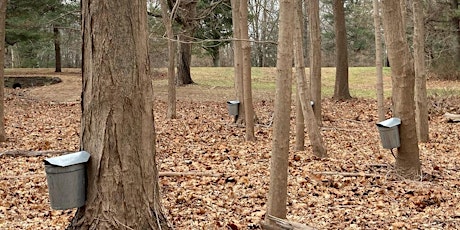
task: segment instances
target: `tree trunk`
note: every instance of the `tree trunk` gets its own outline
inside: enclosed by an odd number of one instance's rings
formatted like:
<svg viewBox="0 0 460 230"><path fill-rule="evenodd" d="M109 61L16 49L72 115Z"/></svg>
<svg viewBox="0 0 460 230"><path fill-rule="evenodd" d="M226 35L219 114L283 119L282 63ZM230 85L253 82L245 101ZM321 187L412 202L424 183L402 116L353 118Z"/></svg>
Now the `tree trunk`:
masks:
<svg viewBox="0 0 460 230"><path fill-rule="evenodd" d="M0 0L0 142L2 142L6 141L5 127L4 120L4 79L5 45L5 22L6 18L7 0Z"/></svg>
<svg viewBox="0 0 460 230"><path fill-rule="evenodd" d="M428 142L429 138L428 109L425 67L425 54L424 50L425 44L424 22L423 3L421 0L413 0L414 33L414 50L415 84L416 117L417 131L418 140L421 142Z"/></svg>
<svg viewBox="0 0 460 230"><path fill-rule="evenodd" d="M304 119L299 91L297 89L296 96L296 117L295 138L295 150L297 151L301 151L305 150L305 124ZM297 75L297 71L296 69L296 73Z"/></svg>
<svg viewBox="0 0 460 230"><path fill-rule="evenodd" d="M454 63L460 63L460 16L458 12L458 11L460 8L458 1L459 0L451 0L451 7L454 12L457 12L456 17L455 15L452 19L452 22L454 34L455 37L456 35L457 41L456 47L455 50L456 56L455 58L456 62ZM457 70L460 70L460 65L457 65Z"/></svg>
<svg viewBox="0 0 460 230"><path fill-rule="evenodd" d="M180 19L182 33L179 37L179 47L178 70L176 84L180 86L186 85L194 83L191 77L190 67L191 67L192 46L191 39L193 36L195 30L196 14L196 6L199 1L194 0L190 1L180 1L179 6L180 15L182 15Z"/></svg>
<svg viewBox="0 0 460 230"><path fill-rule="evenodd" d="M78 210L68 229L170 229L161 208L157 169L156 164L154 119L153 106L153 87L150 75L148 52L147 4L145 0L93 1L83 0L82 4L83 48L83 80L81 132L81 149L90 153L91 157L87 169L87 204Z"/></svg>
<svg viewBox="0 0 460 230"><path fill-rule="evenodd" d="M308 3L309 16L310 40L310 69L311 89L312 99L314 103L314 109L315 117L320 127L322 124L322 117L321 112L322 108L321 101L321 33L320 28L319 5L319 0L309 0Z"/></svg>
<svg viewBox="0 0 460 230"><path fill-rule="evenodd" d="M240 25L241 27L240 8L240 1L236 0L231 0L232 10L233 35L234 39L233 46L234 56L234 71L235 89L237 100L240 102L238 110L238 117L236 122L240 124L244 123L245 115L244 97L243 78L243 54L241 36L241 30Z"/></svg>
<svg viewBox="0 0 460 230"><path fill-rule="evenodd" d="M303 50L303 21L302 4L302 0L296 0L296 6L294 22L295 27L294 30L294 46L295 73L297 81L297 91L299 96L301 108L301 113L303 114L304 122L308 127L307 131L309 136L312 147L313 154L320 158L327 157L327 153L326 149L323 144L323 141L321 135L321 130L316 121L315 118L314 112L310 103L311 99L310 94L310 90L306 81Z"/></svg>
<svg viewBox="0 0 460 230"><path fill-rule="evenodd" d="M386 112L384 108L384 99L383 76L383 59L382 61L383 56L381 34L381 23L380 8L380 4L379 0L373 0L373 7L374 11L373 15L374 19L375 44L376 60L375 58L377 78L376 89L377 95L378 117L379 121L385 120L385 116Z"/></svg>
<svg viewBox="0 0 460 230"><path fill-rule="evenodd" d="M62 72L61 65L61 59L60 42L60 35L59 30L57 27L53 27L54 44L55 50L55 72Z"/></svg>
<svg viewBox="0 0 460 230"><path fill-rule="evenodd" d="M168 39L168 58L169 56L168 63L168 101L167 118L172 119L176 119L176 103L175 70L175 61L176 45L174 39L171 16L169 15L168 10L167 0L160 0L161 5L162 15L163 22L165 26Z"/></svg>
<svg viewBox="0 0 460 230"><path fill-rule="evenodd" d="M270 170L270 185L268 197L267 211L265 221L270 225L274 224L268 218L269 215L284 219L286 218L287 184L288 161L289 149L290 119L290 114L292 87L292 66L293 54L292 50L293 34L293 27L292 27L294 4L294 0L280 0L279 25L278 50L277 53L277 68L276 83L275 102L273 136Z"/></svg>
<svg viewBox="0 0 460 230"><path fill-rule="evenodd" d="M243 80L244 100L245 122L245 137L246 141L255 141L254 130L254 111L252 98L251 69L251 46L249 41L248 28L248 4L247 0L241 0L240 3L240 13L241 15L240 26L242 42L243 66Z"/></svg>
<svg viewBox="0 0 460 230"><path fill-rule="evenodd" d="M334 0L333 3L334 19L335 23L336 49L336 73L334 94L333 98L337 100L343 100L351 98L349 91L348 77L348 57L347 44L346 29L344 9L344 0Z"/></svg>
<svg viewBox="0 0 460 230"><path fill-rule="evenodd" d="M179 35L179 51L178 70L176 84L179 86L181 86L194 83L191 77L190 66L191 68L191 57L192 53L191 51L192 45L190 42L189 35Z"/></svg>
<svg viewBox="0 0 460 230"><path fill-rule="evenodd" d="M414 92L415 76L412 60L406 36L405 25L403 21L401 6L399 1L391 0L382 0L383 12L383 22L385 33L385 43L387 44L389 60L391 64L391 68L393 91L394 115L402 120L399 128L400 142L401 142L396 159L396 169L398 173L407 178L417 178L421 173L421 169L418 144L416 132Z"/></svg>

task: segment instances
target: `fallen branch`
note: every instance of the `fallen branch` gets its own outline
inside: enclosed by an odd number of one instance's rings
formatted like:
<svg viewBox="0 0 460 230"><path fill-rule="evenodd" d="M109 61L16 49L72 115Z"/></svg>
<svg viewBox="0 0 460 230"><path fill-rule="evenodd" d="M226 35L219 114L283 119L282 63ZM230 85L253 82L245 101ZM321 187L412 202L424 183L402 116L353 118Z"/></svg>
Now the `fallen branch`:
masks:
<svg viewBox="0 0 460 230"><path fill-rule="evenodd" d="M1 153L0 152L0 156L6 155L9 156L27 156L31 157L44 156L59 154L69 153L73 151L65 150L52 150L38 151L20 150L9 150Z"/></svg>
<svg viewBox="0 0 460 230"><path fill-rule="evenodd" d="M448 113L447 112L443 115L447 120L449 122L460 122L460 114L456 114Z"/></svg>
<svg viewBox="0 0 460 230"><path fill-rule="evenodd" d="M265 229L270 230L274 229L278 230L282 229L291 230L315 230L315 228L307 225L296 222L285 220L287 219L282 219L271 215L267 215L267 218L275 224L277 225L275 226L271 225L271 223L267 223L263 222L260 223L264 230Z"/></svg>
<svg viewBox="0 0 460 230"><path fill-rule="evenodd" d="M182 176L203 176L216 177L220 177L224 174L209 172L191 171L187 171L189 172L159 172L159 176L162 177Z"/></svg>
<svg viewBox="0 0 460 230"><path fill-rule="evenodd" d="M374 174L358 173L343 172L329 171L317 171L315 172L310 172L313 174L330 175L338 175L346 177L374 177L378 178L382 177L382 176L378 174Z"/></svg>
<svg viewBox="0 0 460 230"><path fill-rule="evenodd" d="M187 172L159 172L159 176L162 177L184 176L201 176L216 177L220 177L224 174L209 172L189 171ZM9 176L11 175L0 176L0 179L18 179L31 178L40 177L44 177L47 175L44 173L38 173L40 174L22 175L15 175Z"/></svg>

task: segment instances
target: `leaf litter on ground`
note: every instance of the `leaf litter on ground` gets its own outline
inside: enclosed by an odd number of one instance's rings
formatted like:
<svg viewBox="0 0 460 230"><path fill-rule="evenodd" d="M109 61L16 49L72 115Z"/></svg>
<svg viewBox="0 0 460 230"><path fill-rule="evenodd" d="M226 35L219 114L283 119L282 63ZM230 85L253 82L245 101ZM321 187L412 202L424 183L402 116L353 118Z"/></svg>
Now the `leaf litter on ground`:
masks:
<svg viewBox="0 0 460 230"><path fill-rule="evenodd" d="M295 152L293 148L295 138L292 130L288 185L288 219L322 229L460 229L460 181L460 149L458 143L460 136L460 123L446 123L442 116L444 112L460 113L460 97L430 98L430 142L419 144L423 174L417 181L404 180L396 175L393 167L394 159L389 151L382 149L375 125L377 121L375 100L365 99L353 99L346 101L323 100L324 118L322 132L330 157L326 159L317 159L312 156L309 142L307 137L305 151ZM169 220L176 229L260 229L259 222L264 219L269 185L269 165L272 141L272 128L269 124L273 113L273 99L256 100L254 106L260 123L255 128L257 142L244 142L244 128L232 124L233 118L227 114L225 101L182 99L178 101L178 120L165 120L166 98L160 97L155 102L155 118L157 137L157 154L159 171L188 172L193 171L219 173L220 177L193 175L160 177L163 206ZM6 90L5 113L7 142L0 143L1 153L14 150L33 151L79 151L80 107L78 103L53 103L31 97L26 91ZM1 154L0 158L0 229L65 229L76 210L56 211L50 208L43 159L50 156L29 156L9 154ZM294 112L291 118L291 131L294 126Z"/></svg>

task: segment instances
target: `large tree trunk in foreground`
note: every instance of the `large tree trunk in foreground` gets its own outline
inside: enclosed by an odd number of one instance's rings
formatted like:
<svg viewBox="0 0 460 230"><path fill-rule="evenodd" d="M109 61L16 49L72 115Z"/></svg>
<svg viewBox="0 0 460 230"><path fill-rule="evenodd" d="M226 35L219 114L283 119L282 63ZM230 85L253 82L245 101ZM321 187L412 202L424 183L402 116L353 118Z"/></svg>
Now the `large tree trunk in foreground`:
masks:
<svg viewBox="0 0 460 230"><path fill-rule="evenodd" d="M419 0L413 0L414 33L414 56L415 78L415 90L416 112L417 135L420 142L428 142L429 138L428 109L427 96L426 82L425 65L425 41L424 24L423 1Z"/></svg>
<svg viewBox="0 0 460 230"><path fill-rule="evenodd" d="M5 128L4 121L4 60L5 54L5 26L6 14L7 0L0 0L0 101L0 142L2 142L6 140Z"/></svg>
<svg viewBox="0 0 460 230"><path fill-rule="evenodd" d="M91 153L87 171L88 180L86 205L78 209L69 229L169 229L161 208L157 169L155 159L155 136L153 110L153 88L150 75L148 55L148 34L146 0L121 0L117 1L99 0L94 1L83 0L82 5L83 47L83 76L81 149Z"/></svg>
<svg viewBox="0 0 460 230"><path fill-rule="evenodd" d="M308 86L306 81L303 50L303 25L302 0L295 0L297 5L296 6L294 22L295 27L294 30L294 45L295 67L296 72L295 73L297 81L297 90L299 95L304 121L307 126L308 135L312 146L312 150L314 155L320 158L327 157L327 152L324 146L323 141L321 135L321 130L317 123L315 119L315 115L310 103L310 90Z"/></svg>
<svg viewBox="0 0 460 230"><path fill-rule="evenodd" d="M346 30L345 18L344 7L344 0L333 0L333 6L335 27L336 53L336 74L335 83L334 94L333 98L337 100L342 100L351 98L349 91L349 87L348 80L349 76L348 67L348 56Z"/></svg>
<svg viewBox="0 0 460 230"><path fill-rule="evenodd" d="M399 128L400 140L401 144L398 149L398 153L396 159L396 169L398 173L407 178L416 178L421 174L418 143L416 132L414 92L414 87L415 77L412 60L406 36L405 26L401 9L400 1L394 0L382 0L383 12L383 22L385 33L385 40L388 50L389 60L391 64L392 82L393 88L394 116L401 118L401 124Z"/></svg>
<svg viewBox="0 0 460 230"><path fill-rule="evenodd" d="M321 34L320 27L319 4L319 0L307 0L308 6L308 10L310 34L310 75L311 83L310 81L312 99L314 102L314 109L315 117L317 121L320 126L322 125L322 117L321 112L322 108L321 99Z"/></svg>
<svg viewBox="0 0 460 230"><path fill-rule="evenodd" d="M386 112L384 108L384 99L383 76L383 53L382 46L381 27L380 4L379 0L373 0L373 8L374 12L373 14L374 20L375 44L376 60L375 58L377 78L376 89L377 96L378 116L379 121L385 120L385 116Z"/></svg>
<svg viewBox="0 0 460 230"><path fill-rule="evenodd" d="M292 22L293 20L294 0L280 0L280 7L279 32L277 58L277 70L276 83L273 137L270 170L270 185L268 197L267 212L265 220L269 226L273 224L267 216L274 216L282 219L286 219L287 183L289 146L291 101L292 87L292 65L293 51L292 53L293 31Z"/></svg>

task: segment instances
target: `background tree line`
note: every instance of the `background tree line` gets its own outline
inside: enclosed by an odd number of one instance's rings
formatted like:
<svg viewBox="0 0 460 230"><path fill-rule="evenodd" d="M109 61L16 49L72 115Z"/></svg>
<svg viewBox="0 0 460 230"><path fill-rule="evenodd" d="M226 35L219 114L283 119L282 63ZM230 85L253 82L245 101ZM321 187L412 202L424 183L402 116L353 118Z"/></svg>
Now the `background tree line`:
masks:
<svg viewBox="0 0 460 230"><path fill-rule="evenodd" d="M54 67L56 58L55 43L59 41L62 67L79 67L81 63L81 43L80 1L38 0L33 2L18 0L10 0L7 6L5 67ZM192 1L182 1L173 23L175 37L181 35L186 45L177 47L180 52L189 52L191 66L232 66L233 55L232 46L229 40L232 36L232 20L229 0L214 1L206 0L196 0ZM426 43L425 54L429 70L443 77L458 79L458 64L460 60L460 34L459 24L460 12L457 0L423 0L424 11L425 39ZM250 0L248 22L252 50L251 55L252 65L260 67L274 67L276 63L276 55L278 34L279 4L274 0ZM349 66L374 66L375 51L372 1L346 0L344 6ZM167 62L167 43L159 1L151 0L148 4L151 47L151 55L163 57L152 64L156 67L165 67ZM333 0L320 0L320 9L322 44L322 66L335 66L335 38ZM407 30L409 40L413 37L413 23L407 19ZM412 17L411 7L406 7L408 19ZM175 1L170 0L168 5L173 8ZM407 5L411 5L411 0L407 0ZM305 18L305 25L309 24ZM308 54L305 61L308 63Z"/></svg>

